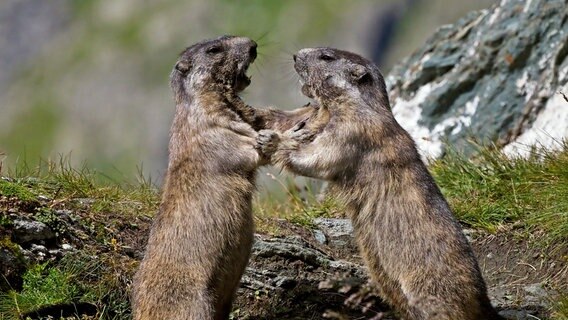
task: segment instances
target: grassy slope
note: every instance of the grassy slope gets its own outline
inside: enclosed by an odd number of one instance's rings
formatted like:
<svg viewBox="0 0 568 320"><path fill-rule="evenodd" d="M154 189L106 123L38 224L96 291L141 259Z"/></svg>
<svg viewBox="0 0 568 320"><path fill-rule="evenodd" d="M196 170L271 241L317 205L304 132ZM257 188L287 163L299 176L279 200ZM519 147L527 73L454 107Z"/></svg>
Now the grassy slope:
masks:
<svg viewBox="0 0 568 320"><path fill-rule="evenodd" d="M529 231L545 231L548 245L559 245L568 242L568 145L563 143L560 153L534 149L531 157L509 159L499 152L488 148L480 148L477 158L467 159L455 153L451 153L431 166L431 170L458 217L461 221L474 227L481 227L495 232L504 224L516 224L525 228Z"/></svg>
<svg viewBox="0 0 568 320"><path fill-rule="evenodd" d="M159 202L158 190L146 182L119 185L109 181L99 174L85 170L73 170L63 163L46 164L35 170L22 170L8 174L13 178L0 180L0 231L11 223L5 214L9 208L16 207L30 218L43 221L54 228L62 225L54 212L58 209L69 209L76 213L75 224L60 230L63 240L73 227L82 232L74 241L81 250L77 253L68 255L57 263L40 264L29 268L24 277L23 290L13 290L0 295L0 320L16 319L21 315L47 305L88 302L98 307L96 319L123 319L128 317L127 286L131 275L136 266L136 259L129 253L133 247L143 245L136 236L137 230L146 230ZM538 234L543 246L560 248L568 242L568 145L564 144L559 152L536 150L530 159L507 159L492 148L481 148L479 156L474 159L467 159L454 152L431 165L431 170L458 217L464 224L494 232L515 226L526 238ZM257 228L263 233L279 233L275 219L284 218L309 228L315 216L341 216L341 210L330 200L319 205L312 196L303 200L294 184L282 184L289 201L279 202L269 199L259 199L256 203ZM568 296L563 295L555 307L556 319L566 319L568 315ZM0 246L9 246L9 237L2 236ZM91 199L86 206L76 199Z"/></svg>

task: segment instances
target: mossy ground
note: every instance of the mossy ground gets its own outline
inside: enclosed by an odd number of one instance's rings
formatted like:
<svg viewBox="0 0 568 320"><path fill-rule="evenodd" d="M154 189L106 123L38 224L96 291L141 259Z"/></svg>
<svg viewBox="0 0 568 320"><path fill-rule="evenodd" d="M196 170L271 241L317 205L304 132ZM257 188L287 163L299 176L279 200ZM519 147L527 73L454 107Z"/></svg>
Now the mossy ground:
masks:
<svg viewBox="0 0 568 320"><path fill-rule="evenodd" d="M131 280L142 254L149 226L159 204L159 190L152 183L142 180L130 183L118 183L86 168L72 169L63 161L59 163L44 163L33 170L26 168L3 174L4 178L0 180L0 230L9 236L1 238L3 247L18 247L10 241L9 232L14 215L44 222L57 231L57 244L71 243L75 249L62 259L52 259L39 263L30 261L24 274L22 288L4 291L0 296L0 320L17 319L27 316L34 318L54 306L76 306L75 312L65 316L75 319L77 314L86 319L127 319L130 315L128 297ZM454 152L431 164L430 169L454 210L457 217L465 226L498 234L514 229L515 237L536 243L545 252L563 255L564 266L568 263L566 244L568 240L568 147L565 143L560 151L534 150L533 156L526 159L509 159L493 148L480 147L478 155L471 159ZM279 227L279 218L305 229L311 229L315 217L339 217L343 215L341 208L331 198L319 203L311 190L301 190L292 182L281 183L286 200L280 201L266 197L255 200L255 216L258 232L277 235L287 232ZM568 315L566 284L552 283L559 296L551 304L552 319L567 319ZM65 209L69 217L62 217L57 213Z"/></svg>

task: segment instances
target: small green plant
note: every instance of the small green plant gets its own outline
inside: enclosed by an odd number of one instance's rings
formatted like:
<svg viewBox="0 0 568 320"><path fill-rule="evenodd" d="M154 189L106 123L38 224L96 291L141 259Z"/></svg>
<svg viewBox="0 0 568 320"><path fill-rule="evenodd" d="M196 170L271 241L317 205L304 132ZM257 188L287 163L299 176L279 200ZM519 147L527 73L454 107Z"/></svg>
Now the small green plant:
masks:
<svg viewBox="0 0 568 320"><path fill-rule="evenodd" d="M45 224L50 227L50 229L54 231L57 237L60 237L68 232L68 228L65 222L60 219L54 211L48 208L43 207L38 209L34 216L36 220Z"/></svg>
<svg viewBox="0 0 568 320"><path fill-rule="evenodd" d="M32 201L36 199L35 195L27 188L21 184L17 182L8 181L0 178L0 195L3 196L10 197L8 198L15 197L20 200L27 201Z"/></svg>
<svg viewBox="0 0 568 320"><path fill-rule="evenodd" d="M1 216L0 217L0 227L10 227L13 223L11 219L4 215L3 215Z"/></svg>
<svg viewBox="0 0 568 320"><path fill-rule="evenodd" d="M49 268L47 264L39 264L30 268L23 276L23 287L21 292L17 292L12 290L5 294L0 295L0 312L4 317L5 320L14 319L20 319L26 314L45 306L67 303L71 303L77 299L80 295L80 291L77 285L73 284L74 274L65 272L57 268Z"/></svg>
<svg viewBox="0 0 568 320"><path fill-rule="evenodd" d="M4 248L9 250L15 253L19 253L20 251L20 247L16 244L12 242L9 236L4 236L0 237L0 248Z"/></svg>
<svg viewBox="0 0 568 320"><path fill-rule="evenodd" d="M334 216L334 213L338 211L338 206L335 201L331 198L327 198L320 203L318 202L305 205L292 215L289 219L292 223L294 223L310 228L315 228L314 219L322 217L330 217Z"/></svg>

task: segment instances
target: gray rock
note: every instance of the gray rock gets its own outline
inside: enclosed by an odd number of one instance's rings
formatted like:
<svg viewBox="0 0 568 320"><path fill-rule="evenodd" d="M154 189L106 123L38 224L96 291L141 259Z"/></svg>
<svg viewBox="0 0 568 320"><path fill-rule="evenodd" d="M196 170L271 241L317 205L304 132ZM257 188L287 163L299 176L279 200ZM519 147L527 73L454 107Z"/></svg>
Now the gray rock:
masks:
<svg viewBox="0 0 568 320"><path fill-rule="evenodd" d="M500 315L506 319L511 320L531 320L540 319L540 318L533 316L533 312L532 312L528 310L521 310L512 309L508 310L503 310L499 312Z"/></svg>
<svg viewBox="0 0 568 320"><path fill-rule="evenodd" d="M15 220L13 223L13 235L14 241L20 243L24 243L32 241L36 241L47 240L55 238L55 233L45 224L41 222L37 221Z"/></svg>
<svg viewBox="0 0 568 320"><path fill-rule="evenodd" d="M48 251L50 255L50 256L55 257L62 257L63 255L63 254L62 250L56 249L52 249Z"/></svg>
<svg viewBox="0 0 568 320"><path fill-rule="evenodd" d="M48 251L46 247L42 245L32 244L30 248L31 251L34 252L40 252L44 253L48 252Z"/></svg>
<svg viewBox="0 0 568 320"><path fill-rule="evenodd" d="M274 279L273 284L276 287L286 289L294 287L297 283L297 281L291 277L279 276Z"/></svg>
<svg viewBox="0 0 568 320"><path fill-rule="evenodd" d="M320 218L316 218L318 219L314 219L314 223L325 235L328 239L330 246L345 246L351 242L353 237L353 229L350 219Z"/></svg>
<svg viewBox="0 0 568 320"><path fill-rule="evenodd" d="M44 261L49 254L50 254L50 252L45 246L41 245L32 244L29 251L30 251L35 261Z"/></svg>
<svg viewBox="0 0 568 320"><path fill-rule="evenodd" d="M345 287L343 279L349 279L349 287L356 291L366 282L367 278L364 267L347 261L339 260L315 247L308 241L299 236L288 236L280 238L269 238L257 236L253 245L250 261L241 280L236 306L245 306L243 310L256 310L260 312L259 319L281 319L281 313L291 309L303 308L304 299L309 299L310 308L342 309L345 301L345 293L339 293L340 288ZM333 284L326 287L320 287L321 282L327 282Z"/></svg>
<svg viewBox="0 0 568 320"><path fill-rule="evenodd" d="M265 284L272 283L269 287L275 288L288 284L286 278L293 278L298 275L297 266L293 266L295 262L301 262L306 273L316 284L321 281L327 278L326 274L337 273L347 273L365 279L367 277L363 266L347 261L335 259L329 255L315 248L305 240L298 236L289 236L284 238L276 238L264 239L257 237L253 245L251 257L251 262L245 273L245 283L254 283L258 281ZM326 270L326 273L313 273L313 269L319 269Z"/></svg>
<svg viewBox="0 0 568 320"><path fill-rule="evenodd" d="M528 294L524 298L523 305L531 306L532 305L540 305L548 303L549 298L549 293L543 288L542 284L538 283L532 283L522 288Z"/></svg>
<svg viewBox="0 0 568 320"><path fill-rule="evenodd" d="M327 243L327 239L324 233L320 230L316 229L317 230L313 230L313 234L315 239L321 244L325 244Z"/></svg>
<svg viewBox="0 0 568 320"><path fill-rule="evenodd" d="M463 229L462 231L465 236L469 242L472 242L474 239L477 232L475 229Z"/></svg>
<svg viewBox="0 0 568 320"><path fill-rule="evenodd" d="M481 141L496 141L501 145L507 145L523 134L533 129L551 135L556 139L568 136L568 108L563 108L557 91L564 89L568 80L568 25L564 22L568 17L565 0L507 0L495 5L491 9L472 12L454 24L441 27L421 48L394 68L386 78L395 117L415 139L423 154L428 157L437 157L443 154L446 140L452 145L467 152L474 151L465 139L472 136ZM522 141L528 144L535 143L529 137ZM536 121L543 116L551 121Z"/></svg>
<svg viewBox="0 0 568 320"><path fill-rule="evenodd" d="M292 261L299 260L314 267L324 267L334 269L337 271L346 271L360 267L347 261L337 261L323 252L314 248L307 242L298 236L289 236L291 237L281 238L264 239L257 238L252 249L252 255L254 259L277 257L283 258Z"/></svg>
<svg viewBox="0 0 568 320"><path fill-rule="evenodd" d="M538 283L534 283L524 287L524 290L530 294L536 297L543 297L547 296L547 292L546 291L542 286L542 284Z"/></svg>

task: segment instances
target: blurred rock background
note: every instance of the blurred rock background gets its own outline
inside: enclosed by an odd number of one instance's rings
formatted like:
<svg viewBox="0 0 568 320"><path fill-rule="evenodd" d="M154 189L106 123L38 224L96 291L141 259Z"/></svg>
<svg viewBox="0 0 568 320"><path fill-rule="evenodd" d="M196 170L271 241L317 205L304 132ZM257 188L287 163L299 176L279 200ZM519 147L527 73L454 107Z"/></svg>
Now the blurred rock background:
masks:
<svg viewBox="0 0 568 320"><path fill-rule="evenodd" d="M33 167L42 160L59 161L60 157L68 157L75 166L84 163L113 178L131 178L140 171L155 180L160 180L166 168L168 132L174 108L168 85L169 72L179 52L190 43L224 34L246 35L260 43L259 57L250 71L254 83L244 93L245 100L256 106L273 105L283 108L292 108L307 102L299 93L297 79L292 68L291 54L302 47L323 45L344 48L372 58L387 75L393 65L418 49L442 25L455 22L469 11L490 7L496 1L408 0L404 1L374 0L344 1L335 0L291 1L169 0L144 1L140 0L54 0L48 1L26 0L3 0L0 4L0 158L5 172L25 163Z"/></svg>

